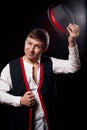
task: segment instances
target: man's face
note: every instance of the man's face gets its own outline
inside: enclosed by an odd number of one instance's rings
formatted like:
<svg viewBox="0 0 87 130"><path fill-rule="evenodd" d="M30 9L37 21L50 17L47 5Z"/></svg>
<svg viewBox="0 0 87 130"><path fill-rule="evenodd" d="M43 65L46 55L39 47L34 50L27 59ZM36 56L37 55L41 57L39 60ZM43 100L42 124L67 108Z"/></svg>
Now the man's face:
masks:
<svg viewBox="0 0 87 130"><path fill-rule="evenodd" d="M36 60L34 61L38 60L39 57L43 51L43 42L39 41L40 40L33 39L29 37L28 37L25 42L24 50L26 57L30 60L34 60L32 61Z"/></svg>

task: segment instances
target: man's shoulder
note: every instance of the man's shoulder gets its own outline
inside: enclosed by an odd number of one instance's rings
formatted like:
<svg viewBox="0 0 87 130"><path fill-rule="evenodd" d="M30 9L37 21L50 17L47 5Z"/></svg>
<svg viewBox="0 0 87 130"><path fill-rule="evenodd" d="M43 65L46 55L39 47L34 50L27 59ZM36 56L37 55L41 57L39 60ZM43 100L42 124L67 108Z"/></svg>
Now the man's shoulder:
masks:
<svg viewBox="0 0 87 130"><path fill-rule="evenodd" d="M44 56L41 56L41 62L44 63L49 63L50 62L51 64L52 61L50 57L46 55L42 55Z"/></svg>
<svg viewBox="0 0 87 130"><path fill-rule="evenodd" d="M20 58L19 56L18 58L16 58L10 61L9 64L11 64L19 62Z"/></svg>
<svg viewBox="0 0 87 130"><path fill-rule="evenodd" d="M50 56L44 55L41 56L41 60L44 60L42 61L46 60L45 61L50 60L51 60Z"/></svg>

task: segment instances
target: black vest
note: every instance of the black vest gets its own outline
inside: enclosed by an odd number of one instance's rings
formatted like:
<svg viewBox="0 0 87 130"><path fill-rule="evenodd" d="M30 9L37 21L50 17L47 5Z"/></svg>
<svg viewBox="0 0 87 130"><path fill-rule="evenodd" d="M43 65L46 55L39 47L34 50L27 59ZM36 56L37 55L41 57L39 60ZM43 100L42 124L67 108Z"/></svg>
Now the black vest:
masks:
<svg viewBox="0 0 87 130"><path fill-rule="evenodd" d="M49 127L49 130L55 130L55 125L56 117L55 119L56 107L56 100L55 89L55 85L52 68L52 62L50 58L48 57L41 57L41 67L42 67L40 75L41 75L41 80L40 84L38 88L38 92L43 108L43 109L45 113L45 117ZM33 113L31 118L30 116L30 108L25 106L20 106L22 107L10 107L9 116L10 121L9 122L9 130L32 130L34 129L29 127L31 127L31 122L33 126ZM22 65L23 65L21 61L22 61L22 58L19 58L14 60L9 63L10 67L10 71L13 87L11 91L9 92L13 95L18 96L23 96L23 95L27 90L26 84L24 78L25 78L24 76L23 69L24 69ZM32 109L32 114L33 112L33 107Z"/></svg>

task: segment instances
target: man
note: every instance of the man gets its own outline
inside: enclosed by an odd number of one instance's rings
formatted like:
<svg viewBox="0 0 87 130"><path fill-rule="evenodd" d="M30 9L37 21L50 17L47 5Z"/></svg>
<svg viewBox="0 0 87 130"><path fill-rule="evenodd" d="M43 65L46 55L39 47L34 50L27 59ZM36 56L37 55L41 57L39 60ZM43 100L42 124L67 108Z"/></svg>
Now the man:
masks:
<svg viewBox="0 0 87 130"><path fill-rule="evenodd" d="M50 40L48 32L46 30L38 28L32 30L28 35L25 41L24 52L25 53L22 57L15 59L7 64L3 69L1 73L0 84L0 102L1 104L5 104L9 106L9 120L10 118L9 126L9 130L54 130L55 128L55 106L56 108L55 101L55 91L53 74L64 73L68 74L69 73L74 73L80 69L80 63L78 47L76 42L76 38L79 36L80 32L79 26L75 24L70 23L67 28L68 34L69 32L68 40L69 46L68 44L69 51L69 55L67 60L59 59L42 55L44 53L47 51L49 44L49 40Z"/></svg>

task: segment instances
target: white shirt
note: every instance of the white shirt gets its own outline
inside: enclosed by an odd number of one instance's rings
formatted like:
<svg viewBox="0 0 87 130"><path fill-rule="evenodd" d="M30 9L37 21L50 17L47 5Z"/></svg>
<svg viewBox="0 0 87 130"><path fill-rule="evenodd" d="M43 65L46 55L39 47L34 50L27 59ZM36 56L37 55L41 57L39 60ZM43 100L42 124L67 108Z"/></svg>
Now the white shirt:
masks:
<svg viewBox="0 0 87 130"><path fill-rule="evenodd" d="M64 73L68 74L69 73L73 73L77 71L80 67L80 63L78 50L77 45L75 47L71 48L69 48L69 55L67 60L59 59L52 57L51 58L53 64L52 68L53 66L53 71L55 74ZM20 100L21 96L14 96L10 94L6 93L7 92L13 87L12 84L11 78L10 75L9 67L10 67L8 63L3 69L1 73L0 82L0 103L8 104L13 106L18 107L20 106ZM24 60L23 58L24 66L25 70L28 83L29 83L30 88L34 94L36 99L36 102L39 104L36 110L35 117L35 121L43 120L41 121L43 122L44 113L40 102L39 96L37 92L37 90L40 78L40 67L38 67L37 74L37 85L33 79L32 70L32 68L33 66L25 61ZM36 126L38 129L39 130L38 126L37 124Z"/></svg>

